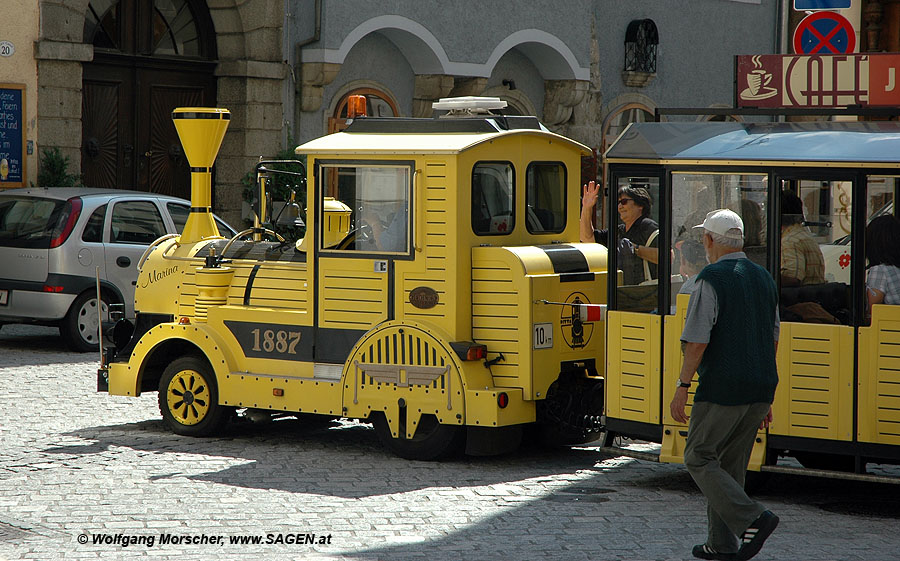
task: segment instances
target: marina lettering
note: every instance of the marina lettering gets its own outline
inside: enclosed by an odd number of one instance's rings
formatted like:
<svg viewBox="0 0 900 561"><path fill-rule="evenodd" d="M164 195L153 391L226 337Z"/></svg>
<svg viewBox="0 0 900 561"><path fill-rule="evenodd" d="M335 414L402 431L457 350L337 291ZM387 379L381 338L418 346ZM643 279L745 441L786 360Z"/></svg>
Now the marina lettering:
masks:
<svg viewBox="0 0 900 561"><path fill-rule="evenodd" d="M174 273L178 272L178 265L173 265L173 266L165 269L159 270L154 269L147 272L147 275L140 288L145 288L153 283L161 281Z"/></svg>

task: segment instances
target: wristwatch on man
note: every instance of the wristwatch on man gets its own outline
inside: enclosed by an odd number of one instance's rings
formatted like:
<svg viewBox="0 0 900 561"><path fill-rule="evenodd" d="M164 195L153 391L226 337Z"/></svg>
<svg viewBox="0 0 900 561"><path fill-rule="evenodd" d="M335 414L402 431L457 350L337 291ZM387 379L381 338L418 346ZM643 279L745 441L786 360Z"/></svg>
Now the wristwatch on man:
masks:
<svg viewBox="0 0 900 561"><path fill-rule="evenodd" d="M690 388L691 386L691 382L684 382L677 378L677 382L676 387L679 388Z"/></svg>

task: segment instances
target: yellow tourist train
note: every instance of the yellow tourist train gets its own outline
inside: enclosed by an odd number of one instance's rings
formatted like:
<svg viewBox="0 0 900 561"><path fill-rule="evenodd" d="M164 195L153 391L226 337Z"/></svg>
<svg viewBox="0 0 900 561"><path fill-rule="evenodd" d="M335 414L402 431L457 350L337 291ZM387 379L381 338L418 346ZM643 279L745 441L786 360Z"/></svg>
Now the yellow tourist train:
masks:
<svg viewBox="0 0 900 561"><path fill-rule="evenodd" d="M235 414L363 419L374 424L376 434L392 452L407 458L436 459L461 449L470 454L494 454L514 449L523 438L543 437L557 443L585 443L603 436L604 449L665 462L680 462L687 428L670 418L668 407L681 364L680 336L689 296L679 293L690 279L691 229L712 208L730 207L744 217L747 256L770 270L779 283L781 322L774 424L758 437L749 469L866 477L866 465L900 461L900 308L875 305L869 321L865 300L865 226L874 214L891 212L900 186L900 129L895 123L737 123L683 122L632 124L607 151L608 179L598 226L618 223L617 198L620 187L644 188L649 193L657 259L637 280L623 272L620 233L614 226L602 244L579 242L581 163L589 148L547 130L534 118L491 113L499 100L444 100L445 117L430 119L353 118L349 128L296 147L306 171L298 202L306 233L299 239L283 238L269 209L266 188L276 172L268 162L259 164L256 224L232 239L222 238L210 216L210 170L229 122L226 109L176 108L173 117L192 169L192 212L182 235L159 238L142 257L135 299L136 324L116 327L115 346L104 349L97 388L122 397L156 391L163 420L177 434L211 435ZM791 286L780 278L781 191L792 191L803 202L803 228L816 239L826 265L817 282ZM636 452L629 438L659 444Z"/></svg>
<svg viewBox="0 0 900 561"><path fill-rule="evenodd" d="M210 169L228 125L226 109L179 108L172 115L192 169L192 212L182 235L157 239L141 260L135 302L137 316L133 328L120 328L115 349L107 351L99 375L100 390L125 397L156 390L164 422L178 434L203 435L214 433L237 409L271 415L312 414L368 420L389 449L406 458L434 459L463 447L468 454L495 454L517 447L527 426L538 424L544 437L560 442L596 440L601 428L604 333L598 304L605 302L607 253L603 245L578 243L580 159L590 152L585 146L546 130L534 117L492 115L476 100L447 100L448 116L438 119L354 119L348 129L300 145L295 152L306 159L305 234L301 240L284 239L259 223L229 241L220 237L210 213ZM260 164L257 217L267 224L266 183L275 172Z"/></svg>
<svg viewBox="0 0 900 561"><path fill-rule="evenodd" d="M865 229L872 217L892 211L900 186L900 126L894 122L808 122L786 123L667 122L632 124L605 154L609 170L608 221L615 220L615 195L619 187L636 184L648 190L654 202L651 217L659 223L658 243L660 258L655 280L634 285L623 284L621 275L610 277L605 411L606 445L621 451L622 436L660 443L660 451L643 457L668 462L681 462L687 428L670 417L669 407L681 367L680 337L690 296L679 293L692 272L689 263L691 226L700 223L708 210L729 207L744 218L746 256L771 271L778 284L781 325L777 357L779 382L773 406L774 424L758 435L749 470L767 472L813 473L850 478L870 477L865 466L900 462L900 306L875 305L869 312L865 297L866 262ZM801 273L782 270L782 231L799 228L814 239L822 256ZM785 196L802 203L802 217L781 206ZM619 268L616 252L610 252L609 269ZM786 268L796 265L786 245ZM616 244L614 229L609 244Z"/></svg>

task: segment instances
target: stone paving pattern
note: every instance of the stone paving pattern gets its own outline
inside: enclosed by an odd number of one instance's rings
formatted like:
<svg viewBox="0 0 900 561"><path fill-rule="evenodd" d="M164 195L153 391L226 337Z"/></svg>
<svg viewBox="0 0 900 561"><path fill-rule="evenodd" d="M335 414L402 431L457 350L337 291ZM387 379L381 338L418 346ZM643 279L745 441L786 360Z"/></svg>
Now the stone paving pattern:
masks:
<svg viewBox="0 0 900 561"><path fill-rule="evenodd" d="M5 325L0 332L0 559L82 559L275 560L314 559L327 560L484 559L525 560L690 559L690 547L705 540L705 503L683 467L605 456L593 447L549 450L531 447L500 458L464 458L441 463L411 462L394 457L380 446L370 426L353 422L311 425L291 420L233 426L219 438L198 439L176 436L163 429L153 392L135 400L95 392L96 355L67 353L54 329ZM775 475L757 496L781 517L781 525L756 559L865 560L899 558L900 485L871 484ZM330 544L291 544L229 545L227 537L299 534L331 535ZM223 545L159 545L159 534L225 536ZM154 536L155 546L93 544L94 535Z"/></svg>

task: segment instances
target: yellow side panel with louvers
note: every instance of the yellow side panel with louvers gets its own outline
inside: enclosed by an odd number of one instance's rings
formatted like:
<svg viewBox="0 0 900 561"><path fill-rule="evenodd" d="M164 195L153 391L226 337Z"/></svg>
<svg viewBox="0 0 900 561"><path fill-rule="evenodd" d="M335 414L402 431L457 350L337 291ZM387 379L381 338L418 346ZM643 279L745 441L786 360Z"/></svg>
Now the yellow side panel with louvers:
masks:
<svg viewBox="0 0 900 561"><path fill-rule="evenodd" d="M900 306L876 305L873 309L871 327L859 328L858 417L858 441L892 445L900 445Z"/></svg>
<svg viewBox="0 0 900 561"><path fill-rule="evenodd" d="M526 277L523 265L510 253L500 248L485 248L473 248L472 269L472 333L475 341L486 344L489 351L503 354L504 359L491 367L494 385L504 387L522 387L526 399L533 399L532 380L532 357L530 353L531 331L531 281Z"/></svg>
<svg viewBox="0 0 900 561"><path fill-rule="evenodd" d="M661 336L661 319L659 315L617 311L610 311L608 315L608 351L606 386L607 416L618 419L649 423L660 423L661 362L660 358Z"/></svg>
<svg viewBox="0 0 900 561"><path fill-rule="evenodd" d="M388 287L386 267L379 267L379 260L369 259L323 258L319 262L319 327L365 330L387 318Z"/></svg>
<svg viewBox="0 0 900 561"><path fill-rule="evenodd" d="M235 269L234 280L228 294L228 304L236 306L245 305L278 309L310 311L311 291L308 280L307 264L259 263L254 266L242 265L228 265ZM250 275L254 277L250 294L245 293Z"/></svg>
<svg viewBox="0 0 900 561"><path fill-rule="evenodd" d="M394 265L401 283L397 296L398 302L397 319L416 321L433 322L452 333L457 333L462 328L457 324L460 320L460 281L457 269L454 265L457 261L457 253L463 251L451 241L456 239L459 225L453 218L456 202L456 166L446 159L426 158L421 173L417 172L414 195L421 204L416 204L414 244L416 248L416 259L412 261L395 261ZM418 287L427 287L437 292L437 301L431 307L414 305L408 297ZM468 286L462 285L467 293Z"/></svg>
<svg viewBox="0 0 900 561"><path fill-rule="evenodd" d="M848 441L853 439L853 328L849 326L782 322L777 355L779 381L773 406L774 421L769 430L770 434L788 436Z"/></svg>

